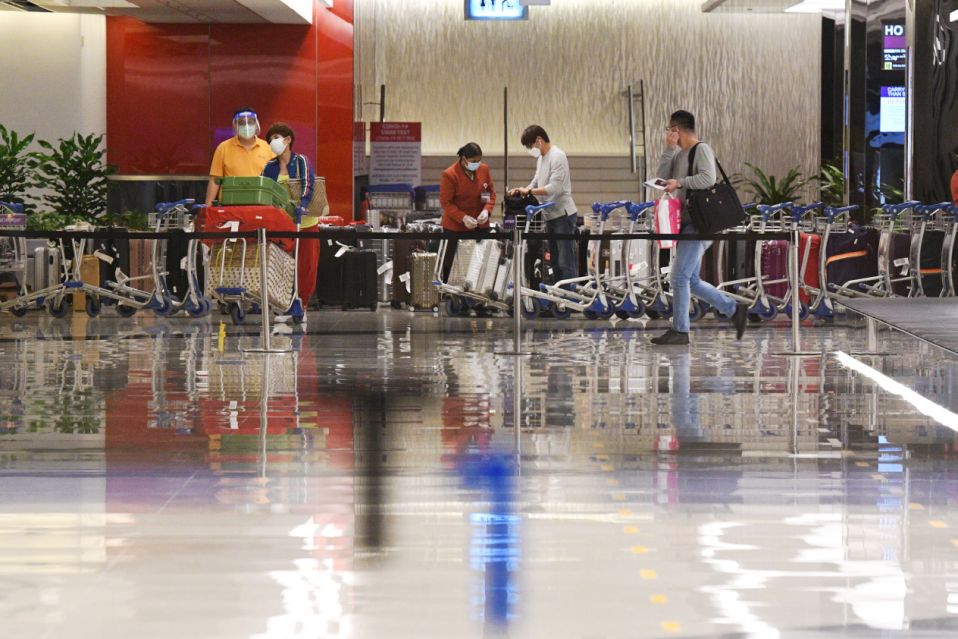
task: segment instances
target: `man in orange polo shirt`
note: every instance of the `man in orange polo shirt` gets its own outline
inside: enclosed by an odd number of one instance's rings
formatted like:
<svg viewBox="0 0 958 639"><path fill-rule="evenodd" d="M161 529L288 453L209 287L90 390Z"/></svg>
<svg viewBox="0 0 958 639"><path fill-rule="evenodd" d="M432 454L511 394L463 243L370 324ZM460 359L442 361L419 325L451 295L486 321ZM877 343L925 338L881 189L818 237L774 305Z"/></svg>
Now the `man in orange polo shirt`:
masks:
<svg viewBox="0 0 958 639"><path fill-rule="evenodd" d="M245 107L236 112L233 117L233 128L235 136L221 143L215 150L209 173L210 177L208 185L205 204L211 206L219 191L219 186L215 181L221 177L255 177L260 176L264 167L275 155L266 141L257 137L260 131L257 115L252 109Z"/></svg>

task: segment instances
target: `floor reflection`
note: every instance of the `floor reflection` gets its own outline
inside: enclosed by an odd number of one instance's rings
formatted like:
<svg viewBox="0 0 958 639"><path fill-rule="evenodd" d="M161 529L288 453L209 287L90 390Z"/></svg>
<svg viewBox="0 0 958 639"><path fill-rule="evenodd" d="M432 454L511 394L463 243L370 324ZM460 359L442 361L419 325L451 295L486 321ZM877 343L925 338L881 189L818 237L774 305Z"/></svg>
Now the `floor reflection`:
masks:
<svg viewBox="0 0 958 639"><path fill-rule="evenodd" d="M273 336L289 354L266 356L243 352L259 344L255 328L229 332L220 350L217 321L0 318L0 574L0 616L12 636L59 636L66 627L83 636L418 637L861 636L921 629L931 636L955 636L958 589L953 579L958 475L954 431L835 359L831 350L863 351L865 332L856 324L808 328L803 340L823 356L798 359L775 355L788 346L785 326L757 327L740 346L716 325L703 324L691 349L650 349L641 323L600 330L593 324L536 324L524 333L527 355L510 357L511 337L504 322L392 313L329 313L307 332ZM882 335L887 357L856 355L861 361L950 411L958 409L958 360L900 336Z"/></svg>

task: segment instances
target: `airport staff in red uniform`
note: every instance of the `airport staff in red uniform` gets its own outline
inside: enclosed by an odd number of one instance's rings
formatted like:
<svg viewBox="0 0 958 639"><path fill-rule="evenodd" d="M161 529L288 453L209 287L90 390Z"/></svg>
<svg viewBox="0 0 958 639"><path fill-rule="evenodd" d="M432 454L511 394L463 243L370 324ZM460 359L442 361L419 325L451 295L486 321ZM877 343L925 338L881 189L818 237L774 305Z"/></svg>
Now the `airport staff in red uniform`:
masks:
<svg viewBox="0 0 958 639"><path fill-rule="evenodd" d="M477 143L469 143L458 150L458 161L443 172L440 182L440 202L442 209L441 223L445 230L455 232L465 232L489 229L490 217L496 202L496 194L488 165L482 163L482 151ZM447 244L447 248L443 266L443 281L447 281L454 259L457 241L451 239Z"/></svg>

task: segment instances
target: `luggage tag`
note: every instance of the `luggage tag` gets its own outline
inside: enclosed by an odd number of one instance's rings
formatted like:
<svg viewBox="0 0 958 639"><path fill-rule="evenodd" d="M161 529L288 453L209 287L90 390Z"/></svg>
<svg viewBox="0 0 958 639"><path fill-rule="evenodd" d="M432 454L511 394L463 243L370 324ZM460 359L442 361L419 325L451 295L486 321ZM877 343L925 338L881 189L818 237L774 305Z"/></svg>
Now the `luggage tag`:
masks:
<svg viewBox="0 0 958 639"><path fill-rule="evenodd" d="M339 258L344 254L351 248L347 245L339 243L337 243L340 247L338 251L336 252L335 257L335 258Z"/></svg>
<svg viewBox="0 0 958 639"><path fill-rule="evenodd" d="M909 257L904 257L896 260L892 263L896 267L901 267L900 275L903 276L908 275L909 269Z"/></svg>
<svg viewBox="0 0 958 639"><path fill-rule="evenodd" d="M380 275L386 274L385 273L393 270L393 261L390 260L384 263L376 272Z"/></svg>
<svg viewBox="0 0 958 639"><path fill-rule="evenodd" d="M405 273L401 274L399 278L405 285L407 292L411 294L411 286L410 281L411 279L409 271Z"/></svg>
<svg viewBox="0 0 958 639"><path fill-rule="evenodd" d="M662 275L666 275L670 273L671 271L671 266L664 266L660 268L660 272Z"/></svg>
<svg viewBox="0 0 958 639"><path fill-rule="evenodd" d="M235 221L228 221L218 227L218 228L223 229L227 229L227 232L233 233L238 232L239 228L239 222L234 220ZM226 241L229 242L236 242L238 238L227 238Z"/></svg>
<svg viewBox="0 0 958 639"><path fill-rule="evenodd" d="M100 260L108 264L113 264L114 258L105 253L100 250L97 250L92 254Z"/></svg>

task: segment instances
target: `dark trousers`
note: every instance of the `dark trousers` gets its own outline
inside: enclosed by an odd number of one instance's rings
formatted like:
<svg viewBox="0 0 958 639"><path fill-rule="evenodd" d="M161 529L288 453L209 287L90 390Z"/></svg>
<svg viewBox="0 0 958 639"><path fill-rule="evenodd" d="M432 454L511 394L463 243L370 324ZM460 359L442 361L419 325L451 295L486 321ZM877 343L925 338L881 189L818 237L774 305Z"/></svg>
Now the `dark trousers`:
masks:
<svg viewBox="0 0 958 639"><path fill-rule="evenodd" d="M574 240L549 240L550 259L557 281L572 279L578 277L578 267L576 255L578 243ZM577 227L577 215L567 215L546 222L546 229L548 233L567 234L575 234Z"/></svg>

